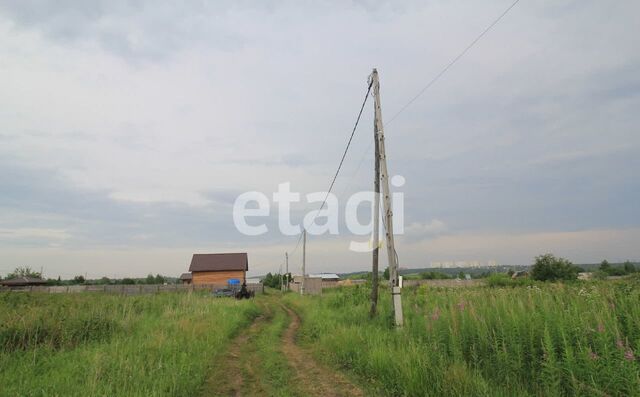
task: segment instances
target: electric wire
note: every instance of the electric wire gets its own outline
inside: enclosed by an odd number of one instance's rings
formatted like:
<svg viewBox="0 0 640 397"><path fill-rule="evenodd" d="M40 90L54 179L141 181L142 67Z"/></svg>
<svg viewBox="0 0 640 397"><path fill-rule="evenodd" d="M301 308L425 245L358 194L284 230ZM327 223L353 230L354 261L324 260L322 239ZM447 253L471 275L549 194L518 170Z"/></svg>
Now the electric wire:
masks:
<svg viewBox="0 0 640 397"><path fill-rule="evenodd" d="M342 156L324 199L320 207L310 221L312 223L324 207L329 196L334 186L342 167L347 154L356 131L360 121L362 114L370 93L373 82L369 79L366 93L352 130L348 141L346 146L343 152ZM298 240L294 249L291 254L295 253L299 245L303 235L303 233L300 233ZM307 230L306 229L307 225L303 225L303 229Z"/></svg>
<svg viewBox="0 0 640 397"><path fill-rule="evenodd" d="M504 12L501 14L486 28L466 47L433 78L412 98L395 114L384 125L390 124L394 120L416 100L434 84L459 60L493 28L520 0L515 0L510 6L506 8Z"/></svg>
<svg viewBox="0 0 640 397"><path fill-rule="evenodd" d="M390 124L402 113L431 87L450 69L490 31L515 7L520 0L515 0L467 46L456 56L437 74L413 97L397 112L386 122L382 124L386 126ZM323 208L330 193L331 192L344 161L359 122L371 89L372 82L369 81L367 92L350 137L328 191L319 209L311 220L312 223ZM360 160L356 169L350 180L349 185L358 173L365 159L372 147L372 143L370 143ZM299 246L302 237L302 233L300 233L298 240L294 249L291 254L295 253ZM382 222L386 231L386 224ZM397 251L395 254L397 262Z"/></svg>

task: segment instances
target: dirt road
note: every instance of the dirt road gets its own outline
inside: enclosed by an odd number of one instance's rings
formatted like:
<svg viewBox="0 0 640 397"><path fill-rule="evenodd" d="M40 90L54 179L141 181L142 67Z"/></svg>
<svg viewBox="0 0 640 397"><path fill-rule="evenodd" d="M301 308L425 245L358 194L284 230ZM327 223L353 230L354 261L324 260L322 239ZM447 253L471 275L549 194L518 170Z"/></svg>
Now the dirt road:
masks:
<svg viewBox="0 0 640 397"><path fill-rule="evenodd" d="M341 373L317 362L308 351L297 343L296 338L301 322L300 317L290 308L272 299L265 299L262 303L262 315L256 318L251 325L232 340L226 353L218 359L203 388L202 396L308 396L339 397L344 396L357 397L364 396L363 390Z"/></svg>

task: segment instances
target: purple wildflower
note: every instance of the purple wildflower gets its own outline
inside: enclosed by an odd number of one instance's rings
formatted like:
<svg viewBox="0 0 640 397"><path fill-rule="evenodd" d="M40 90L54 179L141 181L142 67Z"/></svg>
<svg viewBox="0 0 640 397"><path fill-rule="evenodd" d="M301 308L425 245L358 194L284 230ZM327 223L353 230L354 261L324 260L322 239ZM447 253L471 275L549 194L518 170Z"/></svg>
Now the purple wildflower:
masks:
<svg viewBox="0 0 640 397"><path fill-rule="evenodd" d="M626 360L630 361L634 361L635 360L634 353L631 349L627 349L624 356Z"/></svg>

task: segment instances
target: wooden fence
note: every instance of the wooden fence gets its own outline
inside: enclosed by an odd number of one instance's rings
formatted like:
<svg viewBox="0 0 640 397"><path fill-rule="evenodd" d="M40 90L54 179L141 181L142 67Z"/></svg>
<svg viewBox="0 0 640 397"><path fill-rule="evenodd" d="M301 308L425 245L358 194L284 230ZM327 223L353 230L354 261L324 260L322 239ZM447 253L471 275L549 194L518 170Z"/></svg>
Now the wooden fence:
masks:
<svg viewBox="0 0 640 397"><path fill-rule="evenodd" d="M219 288L224 288L224 285L202 284L195 285L191 284L151 285L141 285L81 285L59 286L35 286L13 287L0 287L0 291L17 291L30 292L53 293L79 293L96 292L120 294L130 295L149 294L164 292L184 292L206 290L212 291ZM247 284L247 290L260 294L264 292L264 286L261 284Z"/></svg>

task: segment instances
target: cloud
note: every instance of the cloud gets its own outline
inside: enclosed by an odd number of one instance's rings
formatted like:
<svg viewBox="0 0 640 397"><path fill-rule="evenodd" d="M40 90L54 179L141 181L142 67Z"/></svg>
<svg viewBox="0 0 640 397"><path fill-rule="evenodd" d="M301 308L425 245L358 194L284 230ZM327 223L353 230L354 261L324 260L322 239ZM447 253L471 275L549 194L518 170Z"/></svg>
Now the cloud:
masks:
<svg viewBox="0 0 640 397"><path fill-rule="evenodd" d="M410 224L404 228L404 234L403 238L407 241L418 241L426 238L430 238L438 235L446 230L446 226L445 223L437 219L435 219L427 223L414 222Z"/></svg>
<svg viewBox="0 0 640 397"><path fill-rule="evenodd" d="M17 229L0 228L0 242L4 241L7 242L15 242L15 240L22 240L26 239L31 240L66 240L72 236L64 229L52 229L30 228L15 228Z"/></svg>
<svg viewBox="0 0 640 397"><path fill-rule="evenodd" d="M381 72L383 118L387 121L506 7L500 0L481 5L446 2L267 3L183 3L107 1L82 2L0 1L0 229L64 230L70 237L58 240L60 259L78 249L107 257L109 250L139 250L144 261L143 250L172 249L185 253L193 249L230 247L258 252L254 257L264 267L277 265L291 240L274 232L256 239L242 236L234 228L230 211L237 194L255 190L270 195L284 181L303 194L327 189L348 138L372 66ZM593 230L619 230L622 235L639 226L640 181L635 174L640 167L638 125L640 53L636 50L638 2L622 1L613 5L594 1L522 2L434 85L385 128L390 173L403 175L407 182L403 188L408 235L399 245L437 242L453 256L458 248L443 243L448 238L471 235L522 236L533 239L540 233L578 233ZM372 107L368 104L335 187L343 205L351 193L372 188ZM342 235L339 240L324 236L332 255L321 266L363 267L364 260L345 251L351 236ZM294 222L314 208L301 204L293 208ZM48 241L24 235L22 242L36 249ZM6 260L13 243L3 242L0 260ZM277 212L265 220L273 232ZM527 261L530 252L512 260Z"/></svg>

